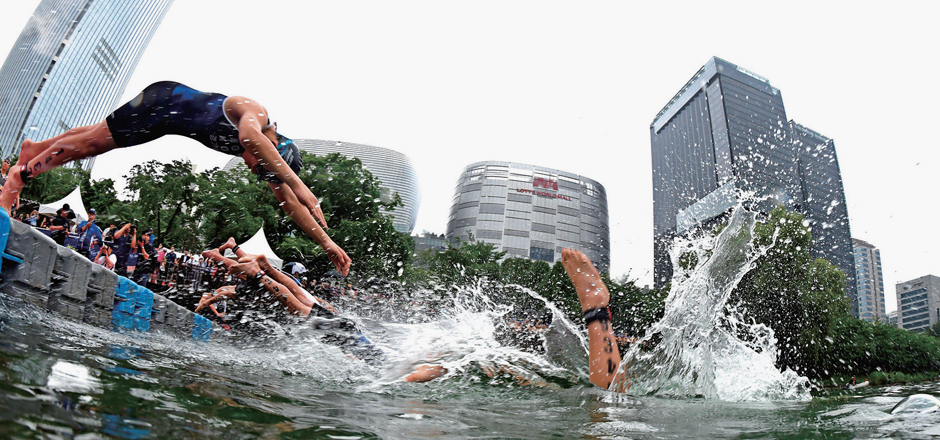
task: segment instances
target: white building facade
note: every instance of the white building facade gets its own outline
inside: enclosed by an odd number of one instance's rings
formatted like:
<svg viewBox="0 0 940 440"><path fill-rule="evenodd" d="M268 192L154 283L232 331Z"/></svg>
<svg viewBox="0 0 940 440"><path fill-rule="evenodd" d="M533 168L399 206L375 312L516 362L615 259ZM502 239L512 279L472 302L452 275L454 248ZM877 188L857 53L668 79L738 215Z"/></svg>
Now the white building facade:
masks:
<svg viewBox="0 0 940 440"><path fill-rule="evenodd" d="M17 154L24 139L41 140L53 137L70 129L99 122L117 107L132 73L173 0L42 0L22 31L0 70L0 143L3 158ZM82 167L90 170L94 162L93 157L82 162Z"/></svg>
<svg viewBox="0 0 940 440"><path fill-rule="evenodd" d="M898 307L898 327L907 330L917 332L925 331L940 321L940 276L929 275L909 281L896 284L896 291Z"/></svg>
<svg viewBox="0 0 940 440"><path fill-rule="evenodd" d="M560 259L562 249L567 247L582 250L601 272L610 272L610 231L606 189L598 182L585 177L559 170L523 164L487 160L467 166L457 182L445 236L452 243L466 243L471 239L495 245L498 250L507 252L507 257L527 258L552 264Z"/></svg>
<svg viewBox="0 0 940 440"><path fill-rule="evenodd" d="M862 240L853 238L853 253L855 262L856 274L858 315L859 319L871 322L886 322L884 285L880 252L875 246Z"/></svg>

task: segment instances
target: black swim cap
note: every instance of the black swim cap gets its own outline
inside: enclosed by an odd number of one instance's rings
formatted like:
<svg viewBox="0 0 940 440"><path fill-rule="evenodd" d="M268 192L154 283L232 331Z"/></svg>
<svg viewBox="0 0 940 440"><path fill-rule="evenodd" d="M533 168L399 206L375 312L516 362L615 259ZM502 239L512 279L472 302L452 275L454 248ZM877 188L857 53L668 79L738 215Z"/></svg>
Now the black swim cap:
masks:
<svg viewBox="0 0 940 440"><path fill-rule="evenodd" d="M302 161L299 148L292 140L276 132L278 141L277 150L279 154L285 162L295 173L299 173L302 168ZM274 173L266 170L263 165L257 163L255 170L260 181L276 183L283 183Z"/></svg>
<svg viewBox="0 0 940 440"><path fill-rule="evenodd" d="M297 173L302 169L302 161L299 148L291 139L276 132L278 143L277 149L279 154L294 172Z"/></svg>

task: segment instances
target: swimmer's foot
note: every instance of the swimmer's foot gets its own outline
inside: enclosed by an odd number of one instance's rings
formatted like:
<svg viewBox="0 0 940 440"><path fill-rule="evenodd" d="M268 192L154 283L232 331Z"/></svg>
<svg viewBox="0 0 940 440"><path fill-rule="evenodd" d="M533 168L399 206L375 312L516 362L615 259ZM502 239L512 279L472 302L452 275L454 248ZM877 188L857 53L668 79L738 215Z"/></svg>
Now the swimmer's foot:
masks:
<svg viewBox="0 0 940 440"><path fill-rule="evenodd" d="M22 190L25 184L21 173L25 167L19 166L17 167L11 167L9 173L8 171L7 179L0 191L0 206L8 212L11 212L13 205L18 200L20 191Z"/></svg>
<svg viewBox="0 0 940 440"><path fill-rule="evenodd" d="M270 263L264 254L260 254L253 257L258 264L260 268L266 272L272 272L276 270Z"/></svg>
<svg viewBox="0 0 940 440"><path fill-rule="evenodd" d="M576 290L583 311L609 306L609 292L602 280L599 273L588 258L581 251L565 248L562 252L562 263Z"/></svg>
<svg viewBox="0 0 940 440"><path fill-rule="evenodd" d="M218 249L211 249L202 252L202 256L205 258L211 259L218 262L225 262L225 258Z"/></svg>
<svg viewBox="0 0 940 440"><path fill-rule="evenodd" d="M26 138L22 143L19 156L18 157L17 162L11 170L16 168L16 165L25 165L39 154L42 150L42 146L40 143L36 143Z"/></svg>
<svg viewBox="0 0 940 440"><path fill-rule="evenodd" d="M230 237L224 244L219 247L219 251L221 252L227 249L233 249L239 246L237 244L233 237Z"/></svg>

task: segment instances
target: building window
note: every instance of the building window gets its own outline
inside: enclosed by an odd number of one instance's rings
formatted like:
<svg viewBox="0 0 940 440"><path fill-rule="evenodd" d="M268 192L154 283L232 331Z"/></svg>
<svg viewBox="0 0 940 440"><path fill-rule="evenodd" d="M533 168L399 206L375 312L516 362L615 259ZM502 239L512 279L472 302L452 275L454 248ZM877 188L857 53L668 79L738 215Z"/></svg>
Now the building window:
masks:
<svg viewBox="0 0 940 440"><path fill-rule="evenodd" d="M530 259L552 263L554 262L554 250L550 249L540 248L542 247L530 246Z"/></svg>

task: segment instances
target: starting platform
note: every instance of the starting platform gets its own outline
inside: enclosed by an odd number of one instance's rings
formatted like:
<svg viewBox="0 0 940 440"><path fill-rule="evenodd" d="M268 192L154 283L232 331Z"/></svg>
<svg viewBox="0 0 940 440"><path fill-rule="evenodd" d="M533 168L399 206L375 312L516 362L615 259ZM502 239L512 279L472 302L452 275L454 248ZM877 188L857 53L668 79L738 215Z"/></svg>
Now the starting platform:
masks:
<svg viewBox="0 0 940 440"><path fill-rule="evenodd" d="M215 330L211 321L134 282L90 261L73 250L56 244L50 237L24 223L11 220L7 212L0 207L0 294L16 298L75 320L116 331L161 332L199 341L208 341Z"/></svg>

